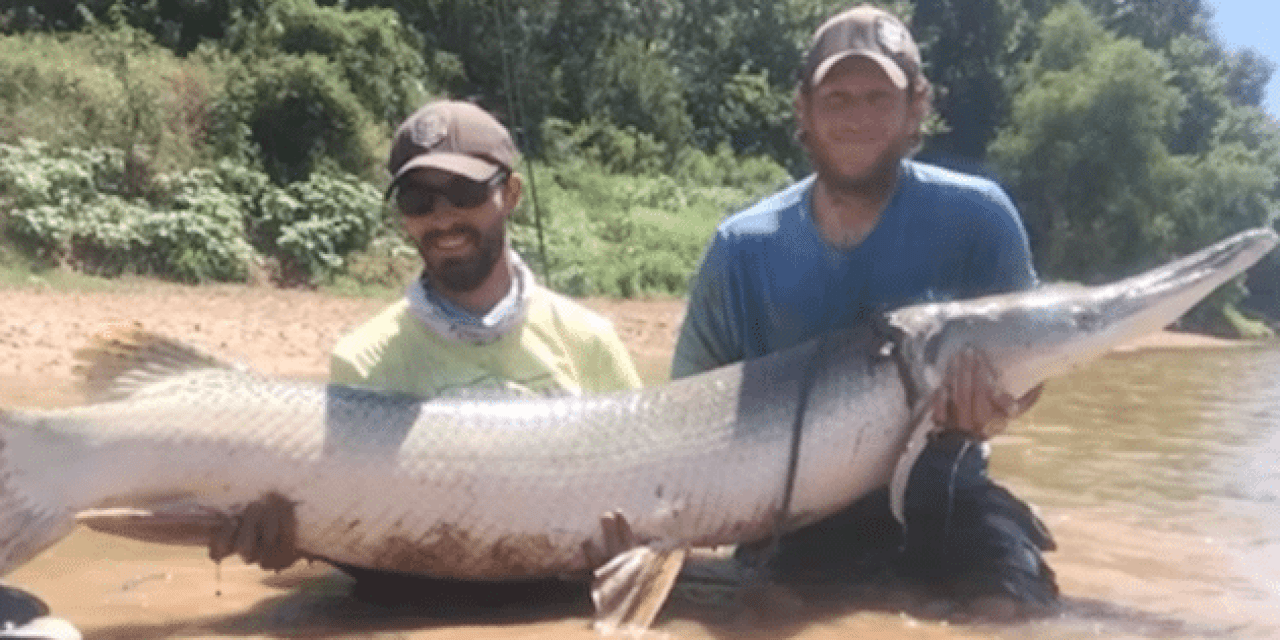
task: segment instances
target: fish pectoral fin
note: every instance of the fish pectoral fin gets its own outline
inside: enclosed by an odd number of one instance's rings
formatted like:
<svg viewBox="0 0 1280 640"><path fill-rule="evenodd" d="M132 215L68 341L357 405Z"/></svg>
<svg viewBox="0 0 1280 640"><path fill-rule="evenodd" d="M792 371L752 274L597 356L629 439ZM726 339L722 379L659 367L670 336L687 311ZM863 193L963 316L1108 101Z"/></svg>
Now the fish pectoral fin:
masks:
<svg viewBox="0 0 1280 640"><path fill-rule="evenodd" d="M597 632L604 635L626 634L633 635L648 630L668 597L681 571L687 552L684 548L657 548L653 546L636 546L618 555L594 571L595 578L592 587L592 598L596 611L594 627Z"/></svg>
<svg viewBox="0 0 1280 640"><path fill-rule="evenodd" d="M905 513L905 499L907 487L911 472L928 442L928 436L937 429L932 416L932 407L935 394L928 394L912 411L912 427L903 451L894 466L889 485L889 499L891 512L900 525L906 526Z"/></svg>
<svg viewBox="0 0 1280 640"><path fill-rule="evenodd" d="M601 545L597 546L594 542L588 541L583 544L583 551L590 567L595 568L606 564L611 560L629 550L642 544L633 531L624 515L620 512L615 510L602 514L599 520L601 527Z"/></svg>
<svg viewBox="0 0 1280 640"><path fill-rule="evenodd" d="M194 510L188 506L171 508L143 509L121 507L84 510L76 515L77 522L99 532L147 542L187 546L207 546L215 532L225 525L228 517L220 513L204 510Z"/></svg>

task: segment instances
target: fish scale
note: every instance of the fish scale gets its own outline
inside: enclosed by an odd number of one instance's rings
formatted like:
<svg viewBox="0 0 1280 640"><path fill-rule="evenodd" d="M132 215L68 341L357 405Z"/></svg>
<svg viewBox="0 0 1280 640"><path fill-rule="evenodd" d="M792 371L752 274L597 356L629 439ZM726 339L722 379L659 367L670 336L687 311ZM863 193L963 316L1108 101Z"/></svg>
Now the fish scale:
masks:
<svg viewBox="0 0 1280 640"><path fill-rule="evenodd" d="M37 414L26 426L66 445L65 457L85 459L99 481L63 509L67 514L109 503L145 507L178 497L211 510L229 513L269 490L297 502L300 547L309 554L368 568L399 570L410 547L451 549L469 561L415 566L416 571L448 577L488 579L585 573L591 568L581 550L588 540L601 545L598 516L611 509L628 514L638 535L647 540L679 535L699 544L717 544L766 534L778 503L790 426L786 423L733 420L731 401L709 401L699 392L708 382L681 382L666 388L582 398L482 397L428 401L376 392L279 382L223 368L173 374L123 400L67 410L11 414L9 423ZM867 460L848 459L821 467L849 469L849 476L825 487L841 487L842 497L816 496L811 502L840 506L872 487L856 486ZM814 443L851 442L843 420L810 425ZM713 374L722 398L733 398L742 376L740 366ZM888 467L896 442L871 452L875 466ZM774 358L769 377L778 376L804 358ZM528 543L545 555L542 562L518 556L516 546ZM896 373L883 378L897 385Z"/></svg>

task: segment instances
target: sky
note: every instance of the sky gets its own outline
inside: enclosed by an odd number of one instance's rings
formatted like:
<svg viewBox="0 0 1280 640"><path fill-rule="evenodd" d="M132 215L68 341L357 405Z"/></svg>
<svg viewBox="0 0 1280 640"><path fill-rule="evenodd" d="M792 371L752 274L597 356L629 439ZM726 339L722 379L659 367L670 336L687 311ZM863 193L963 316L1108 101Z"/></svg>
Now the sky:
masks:
<svg viewBox="0 0 1280 640"><path fill-rule="evenodd" d="M1221 40L1228 49L1233 51L1246 47L1253 48L1274 63L1280 64L1280 0L1207 0L1206 4L1214 9L1213 23ZM1267 97L1263 106L1273 117L1280 118L1280 66L1267 86Z"/></svg>

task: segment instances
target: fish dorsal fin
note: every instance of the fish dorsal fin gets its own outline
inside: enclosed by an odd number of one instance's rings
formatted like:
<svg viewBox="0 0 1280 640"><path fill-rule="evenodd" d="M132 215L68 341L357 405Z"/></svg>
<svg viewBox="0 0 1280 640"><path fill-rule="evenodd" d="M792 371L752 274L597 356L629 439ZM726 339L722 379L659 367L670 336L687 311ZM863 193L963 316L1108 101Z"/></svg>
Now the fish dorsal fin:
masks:
<svg viewBox="0 0 1280 640"><path fill-rule="evenodd" d="M247 372L246 368L174 339L145 330L138 323L113 325L95 334L87 345L73 353L77 363L73 369L79 375L81 389L87 398L94 401L113 400L133 395L149 385L180 374L198 370L223 369Z"/></svg>

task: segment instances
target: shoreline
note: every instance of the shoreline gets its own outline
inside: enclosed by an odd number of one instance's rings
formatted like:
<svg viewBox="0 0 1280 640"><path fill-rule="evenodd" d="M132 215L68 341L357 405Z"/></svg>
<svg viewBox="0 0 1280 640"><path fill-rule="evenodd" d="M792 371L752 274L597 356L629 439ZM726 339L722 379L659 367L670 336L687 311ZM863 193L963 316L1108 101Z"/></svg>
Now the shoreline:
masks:
<svg viewBox="0 0 1280 640"><path fill-rule="evenodd" d="M187 287L159 284L118 291L69 291L0 288L0 306L6 310L0 321L0 381L23 380L32 389L51 382L73 380L74 354L93 334L113 323L140 323L144 328L182 340L270 375L318 378L326 376L329 352L336 340L384 308L390 299L344 297L309 291L233 286ZM684 312L683 298L624 299L586 298L578 301L610 320L647 382L664 380ZM1254 345L1257 341L1223 339L1205 335L1166 330L1142 336L1114 350L1121 353L1153 349L1233 348Z"/></svg>
<svg viewBox="0 0 1280 640"><path fill-rule="evenodd" d="M1254 340L1226 339L1208 335L1166 329L1158 332L1151 333L1128 342L1114 349L1113 352L1127 353L1144 350L1161 349L1202 349L1247 347L1265 342Z"/></svg>

